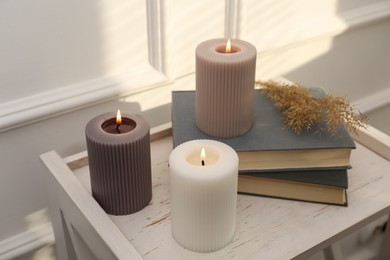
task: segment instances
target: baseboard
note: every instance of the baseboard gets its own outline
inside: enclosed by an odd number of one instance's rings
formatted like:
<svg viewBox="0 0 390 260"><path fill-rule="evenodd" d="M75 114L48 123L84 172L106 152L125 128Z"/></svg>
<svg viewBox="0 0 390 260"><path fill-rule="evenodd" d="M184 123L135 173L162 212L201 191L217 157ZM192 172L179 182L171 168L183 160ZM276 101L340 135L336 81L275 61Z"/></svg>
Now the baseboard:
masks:
<svg viewBox="0 0 390 260"><path fill-rule="evenodd" d="M54 243L54 236L52 227L50 223L46 223L24 232L2 241L0 241L0 259L11 259L19 256L36 249L46 244L50 243Z"/></svg>
<svg viewBox="0 0 390 260"><path fill-rule="evenodd" d="M118 74L97 79L45 92L0 104L0 132L2 132L25 125L82 108L101 102L133 93L157 86L157 85L168 81L165 75L150 66L145 65L135 70L127 71Z"/></svg>

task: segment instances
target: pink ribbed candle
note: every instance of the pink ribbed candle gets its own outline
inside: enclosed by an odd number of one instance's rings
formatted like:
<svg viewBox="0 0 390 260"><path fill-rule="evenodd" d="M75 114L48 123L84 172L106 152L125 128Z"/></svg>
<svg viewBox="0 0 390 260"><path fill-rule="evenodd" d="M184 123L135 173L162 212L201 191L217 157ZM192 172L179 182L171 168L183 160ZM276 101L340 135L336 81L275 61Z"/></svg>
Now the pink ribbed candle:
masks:
<svg viewBox="0 0 390 260"><path fill-rule="evenodd" d="M257 52L255 47L250 43L237 39L233 39L231 43L231 52L226 54L225 47L227 43L227 39L212 39L199 44L196 49L196 126L203 132L211 136L223 138L228 138L238 136L244 134L249 131L253 124L253 101L255 77L256 59Z"/></svg>
<svg viewBox="0 0 390 260"><path fill-rule="evenodd" d="M108 113L96 117L89 121L85 128L91 183L92 195L100 205L108 214L119 215L131 214L140 210L147 206L150 201L152 196L151 173L151 169L149 124L144 118L136 114L124 114L122 117L122 122L118 129L115 120L116 115L113 113Z"/></svg>

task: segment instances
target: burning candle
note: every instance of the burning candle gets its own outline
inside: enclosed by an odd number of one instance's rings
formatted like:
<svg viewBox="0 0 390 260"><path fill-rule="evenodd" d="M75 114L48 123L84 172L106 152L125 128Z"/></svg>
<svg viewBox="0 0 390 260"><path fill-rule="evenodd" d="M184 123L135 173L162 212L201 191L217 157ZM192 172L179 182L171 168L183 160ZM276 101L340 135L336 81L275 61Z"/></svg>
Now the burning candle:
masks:
<svg viewBox="0 0 390 260"><path fill-rule="evenodd" d="M255 47L250 43L240 40L213 39L204 42L198 45L196 49L196 124L199 129L210 136L225 138L235 137L244 134L249 131L253 124L253 102L256 62L256 58L257 52Z"/></svg>
<svg viewBox="0 0 390 260"><path fill-rule="evenodd" d="M230 242L234 235L236 222L237 185L238 171L238 157L235 151L229 146L221 142L210 140L194 140L182 144L176 147L169 156L170 178L171 204L171 220L172 234L177 243L189 250L200 252L211 252L222 248Z"/></svg>
<svg viewBox="0 0 390 260"><path fill-rule="evenodd" d="M135 121L132 120L128 118L122 118L119 108L117 112L116 118L111 118L103 123L101 127L105 132L112 134L123 134L131 131L135 128L136 124Z"/></svg>
<svg viewBox="0 0 390 260"><path fill-rule="evenodd" d="M151 171L149 124L142 116L135 114L124 114L123 117L118 109L117 114L109 113L98 116L89 121L85 128L91 183L92 195L100 205L108 214L119 215L124 215L133 213L138 211L145 207L150 201L152 196Z"/></svg>

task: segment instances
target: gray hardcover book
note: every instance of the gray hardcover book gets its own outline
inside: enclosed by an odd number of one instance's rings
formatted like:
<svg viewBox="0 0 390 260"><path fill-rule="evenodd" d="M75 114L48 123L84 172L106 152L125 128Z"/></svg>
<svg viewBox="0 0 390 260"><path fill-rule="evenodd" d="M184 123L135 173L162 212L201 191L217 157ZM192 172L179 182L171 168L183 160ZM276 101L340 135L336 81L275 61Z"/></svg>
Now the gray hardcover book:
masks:
<svg viewBox="0 0 390 260"><path fill-rule="evenodd" d="M240 170L273 170L277 169L339 167L348 167L351 150L356 147L353 140L348 132L345 128L339 128L337 132L337 138L329 133L323 131L319 132L314 128L302 134L298 135L283 125L283 117L280 111L274 107L273 103L262 90L255 90L254 107L254 120L253 127L245 134L241 136L232 138L217 138L206 135L197 128L195 121L195 91L172 91L172 111L173 147L190 140L199 139L211 139L223 142L231 146L239 154L240 162ZM321 89L315 89L317 96Z"/></svg>

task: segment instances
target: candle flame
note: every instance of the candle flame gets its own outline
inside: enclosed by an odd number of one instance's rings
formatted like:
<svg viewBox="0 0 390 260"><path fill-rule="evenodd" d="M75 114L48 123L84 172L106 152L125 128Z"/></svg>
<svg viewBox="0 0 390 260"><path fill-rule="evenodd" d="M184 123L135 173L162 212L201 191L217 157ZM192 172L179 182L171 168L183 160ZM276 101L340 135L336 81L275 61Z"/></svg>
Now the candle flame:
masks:
<svg viewBox="0 0 390 260"><path fill-rule="evenodd" d="M116 119L116 124L119 125L123 122L122 121L120 110L118 108Z"/></svg>
<svg viewBox="0 0 390 260"><path fill-rule="evenodd" d="M227 53L231 53L231 43L229 38L226 44L226 48L225 51Z"/></svg>
<svg viewBox="0 0 390 260"><path fill-rule="evenodd" d="M206 155L204 147L203 149L202 147L200 157L202 165L206 164L205 163Z"/></svg>

